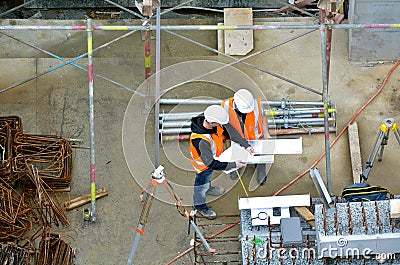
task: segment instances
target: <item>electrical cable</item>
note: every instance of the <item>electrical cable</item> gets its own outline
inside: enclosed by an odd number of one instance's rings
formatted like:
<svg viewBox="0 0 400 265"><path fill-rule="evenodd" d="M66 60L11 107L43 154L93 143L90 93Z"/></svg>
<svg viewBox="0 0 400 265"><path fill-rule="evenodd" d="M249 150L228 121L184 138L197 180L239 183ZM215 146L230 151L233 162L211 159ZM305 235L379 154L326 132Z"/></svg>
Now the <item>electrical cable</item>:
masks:
<svg viewBox="0 0 400 265"><path fill-rule="evenodd" d="M346 131L347 130L349 125L353 123L355 120L361 113L379 94L382 90L386 84L389 78L395 69L400 65L400 61L398 61L389 71L386 76L383 82L379 88L363 106L358 110L346 124L345 126L331 143L330 146L331 149L334 145L341 137ZM276 196L288 188L309 172L311 168L313 168L324 158L326 153L325 154L325 150L320 156L311 166L311 167L306 170L291 181L275 193L273 196Z"/></svg>

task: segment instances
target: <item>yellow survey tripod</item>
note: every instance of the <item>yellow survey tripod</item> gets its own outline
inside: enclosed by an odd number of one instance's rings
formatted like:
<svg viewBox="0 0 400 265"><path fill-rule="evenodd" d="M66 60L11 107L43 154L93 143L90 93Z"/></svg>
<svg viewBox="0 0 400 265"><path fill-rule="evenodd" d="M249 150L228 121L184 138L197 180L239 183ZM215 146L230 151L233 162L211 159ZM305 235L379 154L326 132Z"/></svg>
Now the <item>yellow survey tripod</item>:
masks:
<svg viewBox="0 0 400 265"><path fill-rule="evenodd" d="M360 176L360 181L361 183L365 182L368 178L370 171L373 166L373 163L377 156L379 151L378 161L382 161L382 158L385 145L388 143L389 135L390 130L393 131L396 138L400 145L400 138L398 126L396 122L395 122L393 118L387 118L382 121L380 128L373 147L366 163L365 169Z"/></svg>

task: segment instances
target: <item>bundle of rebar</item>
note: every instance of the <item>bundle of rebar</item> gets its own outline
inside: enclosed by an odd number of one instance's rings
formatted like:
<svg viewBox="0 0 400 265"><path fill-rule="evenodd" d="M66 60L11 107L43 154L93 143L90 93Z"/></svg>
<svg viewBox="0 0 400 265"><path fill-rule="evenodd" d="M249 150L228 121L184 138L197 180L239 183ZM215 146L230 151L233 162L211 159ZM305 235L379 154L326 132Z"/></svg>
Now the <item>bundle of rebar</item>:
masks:
<svg viewBox="0 0 400 265"><path fill-rule="evenodd" d="M32 255L27 249L19 247L14 243L1 244L0 242L0 264L5 265L27 265L31 264Z"/></svg>
<svg viewBox="0 0 400 265"><path fill-rule="evenodd" d="M1 206L0 211L0 241L3 242L22 238L24 234L32 229L32 225L39 216L36 216L31 207L26 200L26 199L23 193L21 196L15 196L12 194L12 190L0 184L0 202Z"/></svg>
<svg viewBox="0 0 400 265"><path fill-rule="evenodd" d="M292 104L288 101L280 101L269 109L265 111L265 114L268 118L268 126L271 135L297 134L306 133L324 132L324 108L321 106L322 102L296 102L296 104ZM185 140L189 138L187 134L191 134L190 123L190 119L195 116L199 115L201 112L171 112L169 113L160 113L159 126L160 127L159 131L163 140ZM334 107L330 106L327 118L330 132L336 132L336 111ZM204 104L207 102L201 101L198 102L193 100L192 104ZM185 100L183 104L189 104ZM178 136L170 136L174 134Z"/></svg>
<svg viewBox="0 0 400 265"><path fill-rule="evenodd" d="M14 140L14 150L15 154L14 161L14 172L18 175L18 179L22 179L29 188L34 186L29 176L30 166L37 168L39 177L45 182L46 186L54 190L60 189L60 190L69 188L71 182L72 160L72 150L71 145L68 141L57 135L34 135L17 133Z"/></svg>
<svg viewBox="0 0 400 265"><path fill-rule="evenodd" d="M38 209L40 215L41 221L45 227L51 227L53 223L57 226L61 223L68 226L70 223L61 205L56 196L54 198L50 197L46 190L46 187L49 188L43 179L39 177L38 169L31 165L28 175L35 188L33 190L30 194L31 201L35 204Z"/></svg>
<svg viewBox="0 0 400 265"><path fill-rule="evenodd" d="M68 244L64 242L61 238L59 234L50 233L45 228L39 246L39 251L37 256L35 260L35 265L74 265L75 250Z"/></svg>
<svg viewBox="0 0 400 265"><path fill-rule="evenodd" d="M12 185L15 181L12 167L13 159L12 161L13 150L12 148L13 144L13 140L16 133L22 133L22 123L20 118L16 116L12 116L8 117L0 117L0 178L5 182Z"/></svg>

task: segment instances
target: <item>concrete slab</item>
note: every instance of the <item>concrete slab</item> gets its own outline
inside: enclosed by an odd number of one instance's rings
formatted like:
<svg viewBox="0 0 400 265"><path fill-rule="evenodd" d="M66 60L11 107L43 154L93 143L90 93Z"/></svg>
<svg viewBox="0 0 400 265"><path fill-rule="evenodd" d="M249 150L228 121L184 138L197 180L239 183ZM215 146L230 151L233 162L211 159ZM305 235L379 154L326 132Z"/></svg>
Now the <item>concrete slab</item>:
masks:
<svg viewBox="0 0 400 265"><path fill-rule="evenodd" d="M154 155L154 114L150 112L147 117L142 111L143 98L139 97L133 107L127 108L133 93L100 78L94 77L96 176L98 187L105 187L109 192L109 197L97 201L98 221L88 229L83 229L82 208L67 213L72 225L66 228L53 228L76 248L76 264L125 264L130 252L141 208L138 198L143 188L139 185L150 180ZM82 148L75 148L71 198L89 193L89 126L87 73L70 66L66 66L1 94L0 114L5 115L19 115L22 119L25 131L31 133L61 134L65 137L83 138ZM337 124L339 132L355 113L378 89L393 63L378 64L371 68L348 62L348 35L346 31L335 30L333 34L330 87L330 98L337 106ZM191 236L186 235L187 222L177 214L176 207L167 202L168 194L161 187L158 192L160 200L155 200L146 227L146 234L140 239L136 264L163 264L188 248ZM321 91L320 33L315 31L285 45L273 49L246 61ZM140 34L133 33L131 38L94 53L94 72L135 89L141 86L144 76L144 49ZM57 66L59 61L1 36L0 65L0 90ZM324 151L324 134L302 135L303 155L276 157L265 185L251 192L251 196L269 196L307 169ZM379 95L357 118L360 133L361 155L364 159L368 156L382 118L389 117L399 120L400 102L397 68ZM278 100L284 97L294 101L321 101L321 97L247 66L237 64L233 69L243 71L260 89L259 94L269 100ZM188 191L179 195L186 204L190 205L192 198L190 191L194 180L194 173L171 161L180 161L183 165L188 162L181 157L189 157L188 141L162 143L160 150L160 164L164 164L167 177L175 186L186 186ZM78 32L67 40L66 32L56 33L35 31L11 32L19 37L66 58L72 58L86 51L85 33ZM232 61L177 39L163 35L161 67L165 68L178 63L201 59L228 63ZM393 138L391 143L386 147L382 162L376 163L369 176L369 183L389 187L392 193L400 194L400 186L393 180L398 174L399 149ZM339 195L345 185L353 184L348 141L342 137L331 150L332 188L334 194ZM193 97L204 94L217 98L229 98L233 93L229 87L209 82L193 82L177 86L166 93L165 97ZM214 174L215 183L224 186L229 192L209 203L218 214L237 214L237 198L244 195L241 185L227 177ZM256 52L307 32L306 30L254 31L255 48ZM136 166L134 176L130 171L124 156L122 128L126 111L132 111L130 135L144 142L145 148L132 148L130 158ZM313 198L318 196L310 177L303 177L281 195L310 193ZM215 47L217 33L210 31L185 32L189 36ZM95 32L95 47L122 34L113 32ZM254 23L313 23L310 19L282 19L274 22L259 20ZM235 75L214 75L232 84L243 85L237 81ZM254 171L254 166L248 166L242 178L247 186ZM38 25L44 21L2 21L2 25L24 23ZM193 264L193 257L187 256L180 260L181 264ZM325 158L318 165L321 175L325 176ZM181 75L179 71L170 75L169 83ZM46 21L47 25L61 25L61 21ZM194 21L193 23L213 24L213 21ZM76 63L83 66L87 65L86 58ZM185 111L202 111L187 106ZM97 25L110 23L106 21L96 21ZM64 202L69 195L59 195ZM155 59L153 55L151 64L153 71ZM83 25L83 21L73 21L78 25ZM160 110L169 111L171 107L164 107ZM330 142L336 136L330 133ZM147 136L139 139L139 133ZM162 23L176 23L171 20ZM146 126L137 122L144 121ZM181 25L188 21L179 21Z"/></svg>

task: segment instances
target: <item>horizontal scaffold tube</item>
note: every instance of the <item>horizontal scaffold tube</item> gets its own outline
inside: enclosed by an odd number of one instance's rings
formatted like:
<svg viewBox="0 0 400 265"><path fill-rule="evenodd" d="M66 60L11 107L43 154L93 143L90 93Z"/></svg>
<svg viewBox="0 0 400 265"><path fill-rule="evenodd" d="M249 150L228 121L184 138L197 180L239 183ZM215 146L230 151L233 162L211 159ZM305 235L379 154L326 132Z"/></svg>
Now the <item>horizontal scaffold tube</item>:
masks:
<svg viewBox="0 0 400 265"><path fill-rule="evenodd" d="M303 134L320 133L324 132L324 127L312 127L308 128L297 128L277 129L273 129L269 130L270 134L274 136L278 135ZM188 133L180 135L169 135L167 134L174 134L172 133L168 133L168 131L165 132L167 133L163 133L162 139L163 141L182 140L188 140L190 136ZM336 127L329 127L329 132L336 132Z"/></svg>
<svg viewBox="0 0 400 265"><path fill-rule="evenodd" d="M319 117L323 117L323 114L324 110L320 108L298 108L294 109L289 109L281 110L283 109L275 110L269 110L265 111L265 113L268 117L277 116L285 116L308 117L314 118ZM181 120L190 120L191 118L196 116L202 113L203 112L180 112L172 113L174 112L170 112L168 113L160 113L159 117L164 121ZM328 109L328 113L333 113L337 110L333 109ZM308 116L303 116L306 114L311 114ZM314 114L319 114L317 115L312 115Z"/></svg>
<svg viewBox="0 0 400 265"><path fill-rule="evenodd" d="M268 30L291 29L316 29L328 27L334 29L400 29L400 22L395 24L320 24L305 24L301 25L297 24L280 24L282 25L277 24L271 25L272 24L262 25L164 25L160 26L160 30ZM86 26L42 26L12 25L4 26L0 26L0 30L86 30ZM98 25L93 27L94 30L117 31L140 30L145 31L148 27L151 30L157 30L157 25L143 26L138 25L132 26L108 26Z"/></svg>
<svg viewBox="0 0 400 265"><path fill-rule="evenodd" d="M159 100L160 104L169 105L211 105L216 104L218 105L222 103L222 100L212 99L165 99L162 98ZM295 106L310 106L323 107L323 102L317 101L318 102L298 101L290 101L285 99L281 99L283 100L271 101L263 100L261 101L263 105L276 106L282 107Z"/></svg>
<svg viewBox="0 0 400 265"><path fill-rule="evenodd" d="M300 118L295 118L293 119L282 119L268 120L269 126L269 128L273 128L277 126L274 125L291 124L303 124L304 126L311 125L323 125L324 123L324 119L322 118L306 118L298 119ZM160 124L162 128L186 128L190 127L191 122L189 121L161 121L160 119ZM334 118L328 118L328 122L331 123L335 122Z"/></svg>

